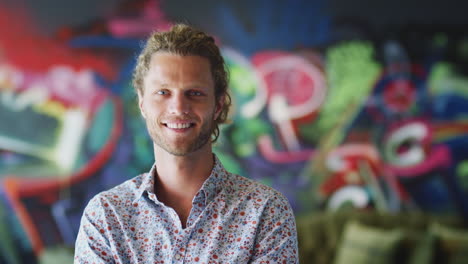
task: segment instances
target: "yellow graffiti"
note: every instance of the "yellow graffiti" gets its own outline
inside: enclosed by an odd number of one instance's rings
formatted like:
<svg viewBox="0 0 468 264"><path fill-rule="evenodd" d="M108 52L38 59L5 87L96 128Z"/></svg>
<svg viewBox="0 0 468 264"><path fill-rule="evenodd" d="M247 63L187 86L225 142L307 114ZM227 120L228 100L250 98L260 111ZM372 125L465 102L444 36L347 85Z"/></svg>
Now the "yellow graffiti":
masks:
<svg viewBox="0 0 468 264"><path fill-rule="evenodd" d="M49 100L44 103L34 105L33 109L38 112L41 113L54 117L58 119L62 119L64 114L67 110L65 106L59 102L50 100Z"/></svg>

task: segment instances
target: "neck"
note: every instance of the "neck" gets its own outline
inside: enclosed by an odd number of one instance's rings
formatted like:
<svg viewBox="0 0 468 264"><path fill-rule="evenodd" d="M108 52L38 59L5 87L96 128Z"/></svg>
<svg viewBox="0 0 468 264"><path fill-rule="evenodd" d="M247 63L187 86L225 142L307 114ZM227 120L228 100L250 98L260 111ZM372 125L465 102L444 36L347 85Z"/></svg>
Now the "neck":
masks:
<svg viewBox="0 0 468 264"><path fill-rule="evenodd" d="M211 149L211 144L207 143L202 149L185 156L175 156L166 152L158 146L154 145L156 164L155 186L154 190L159 200L176 211L181 221L182 227L185 227L189 215L192 207L192 200L210 174L214 165L213 155Z"/></svg>
<svg viewBox="0 0 468 264"><path fill-rule="evenodd" d="M209 143L197 151L184 156L176 156L167 152L156 145L154 147L157 174L155 178L157 191L172 195L184 197L192 199L195 194L201 187L204 182L209 176L214 165L213 154Z"/></svg>

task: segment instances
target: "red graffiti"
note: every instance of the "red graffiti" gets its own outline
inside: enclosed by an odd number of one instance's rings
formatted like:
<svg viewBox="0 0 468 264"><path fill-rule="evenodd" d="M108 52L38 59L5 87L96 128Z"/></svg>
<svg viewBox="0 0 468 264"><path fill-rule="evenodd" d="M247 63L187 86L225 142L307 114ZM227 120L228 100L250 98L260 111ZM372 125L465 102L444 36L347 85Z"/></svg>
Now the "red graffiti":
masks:
<svg viewBox="0 0 468 264"><path fill-rule="evenodd" d="M76 71L80 71L84 69L89 69L109 79L113 79L116 74L114 66L97 56L92 54L85 50L73 49L62 44L57 40L51 39L39 34L39 30L35 28L25 12L20 9L8 9L0 9L0 62L3 60L25 71L30 71L39 73L43 73L49 70L53 65L67 65Z"/></svg>

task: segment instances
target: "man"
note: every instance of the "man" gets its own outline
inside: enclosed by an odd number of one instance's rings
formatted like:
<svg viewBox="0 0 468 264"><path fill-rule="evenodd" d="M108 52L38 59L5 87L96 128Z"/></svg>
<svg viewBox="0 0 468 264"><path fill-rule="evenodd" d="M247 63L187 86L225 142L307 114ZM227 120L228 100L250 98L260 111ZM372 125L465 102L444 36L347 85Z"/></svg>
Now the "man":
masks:
<svg viewBox="0 0 468 264"><path fill-rule="evenodd" d="M293 213L287 200L277 191L248 179L227 172L212 151L212 144L219 135L218 125L226 121L231 99L227 91L227 75L223 58L213 39L202 32L185 25L175 25L170 31L152 34L138 59L133 82L138 94L138 103L149 133L154 143L155 164L149 172L136 177L108 191L100 193L89 202L82 218L75 251L75 263L298 263L296 228Z"/></svg>

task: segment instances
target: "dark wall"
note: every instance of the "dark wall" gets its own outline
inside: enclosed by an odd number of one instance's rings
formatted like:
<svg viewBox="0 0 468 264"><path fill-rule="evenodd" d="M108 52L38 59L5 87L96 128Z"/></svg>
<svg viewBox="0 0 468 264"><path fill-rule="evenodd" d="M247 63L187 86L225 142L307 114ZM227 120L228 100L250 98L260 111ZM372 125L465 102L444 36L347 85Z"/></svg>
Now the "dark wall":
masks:
<svg viewBox="0 0 468 264"><path fill-rule="evenodd" d="M3 0L0 4L0 233L0 263L33 263L44 256L43 249L68 248L73 247L83 208L96 193L114 186L148 169L153 163L152 146L135 103L135 94L131 85L131 73L143 40L153 29L166 29L175 21L189 22L213 34L221 48L231 74L230 88L234 102L232 124L224 126L215 151L229 170L272 186L285 194L297 214L319 211L335 211L350 205L359 209L392 212L418 211L433 214L466 217L468 213L468 125L466 121L468 114L468 49L466 5L452 1L425 3L397 1L248 1L115 1Z"/></svg>

